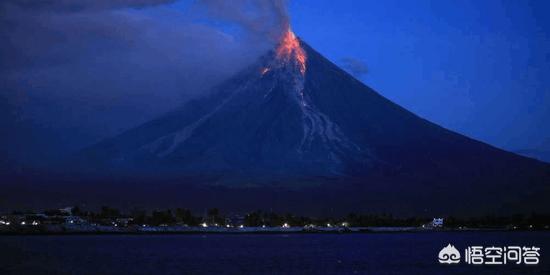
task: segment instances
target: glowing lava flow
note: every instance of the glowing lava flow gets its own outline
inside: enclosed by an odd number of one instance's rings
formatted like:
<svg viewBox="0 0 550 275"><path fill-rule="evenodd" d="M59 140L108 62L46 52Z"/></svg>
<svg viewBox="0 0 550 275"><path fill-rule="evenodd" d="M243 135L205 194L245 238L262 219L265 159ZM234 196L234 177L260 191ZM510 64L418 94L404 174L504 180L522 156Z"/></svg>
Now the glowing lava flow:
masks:
<svg viewBox="0 0 550 275"><path fill-rule="evenodd" d="M283 35L281 39L280 45L278 47L276 51L277 58L283 60L287 62L294 60L299 67L301 74L304 75L306 70L306 54L300 45L300 42L293 32L289 28Z"/></svg>

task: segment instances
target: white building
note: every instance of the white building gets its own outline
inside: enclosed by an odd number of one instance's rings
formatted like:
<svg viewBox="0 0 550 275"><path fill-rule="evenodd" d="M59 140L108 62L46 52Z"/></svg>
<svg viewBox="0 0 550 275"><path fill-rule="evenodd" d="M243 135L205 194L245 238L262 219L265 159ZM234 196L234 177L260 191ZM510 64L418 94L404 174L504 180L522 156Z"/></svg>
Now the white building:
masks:
<svg viewBox="0 0 550 275"><path fill-rule="evenodd" d="M433 218L432 225L432 227L439 228L439 227L443 227L444 223L444 219L442 218Z"/></svg>

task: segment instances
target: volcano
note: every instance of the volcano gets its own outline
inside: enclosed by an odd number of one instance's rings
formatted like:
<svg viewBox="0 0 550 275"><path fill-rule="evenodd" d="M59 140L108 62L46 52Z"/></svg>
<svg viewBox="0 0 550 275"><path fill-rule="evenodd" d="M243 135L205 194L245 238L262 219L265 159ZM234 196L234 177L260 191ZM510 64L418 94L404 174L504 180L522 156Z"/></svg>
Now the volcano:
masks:
<svg viewBox="0 0 550 275"><path fill-rule="evenodd" d="M278 46L241 72L217 86L212 92L156 119L81 151L79 158L89 172L99 172L111 176L147 179L151 181L193 182L202 186L216 186L225 190L216 196L217 203L230 207L238 200L240 206L253 209L283 206L290 210L304 208L343 212L380 210L397 213L456 212L472 214L473 208L480 213L504 211L548 211L548 206L543 202L549 193L550 170L547 164L507 152L443 128L417 116L385 98L332 63L295 36L291 31L287 31ZM250 190L259 190L252 196Z"/></svg>

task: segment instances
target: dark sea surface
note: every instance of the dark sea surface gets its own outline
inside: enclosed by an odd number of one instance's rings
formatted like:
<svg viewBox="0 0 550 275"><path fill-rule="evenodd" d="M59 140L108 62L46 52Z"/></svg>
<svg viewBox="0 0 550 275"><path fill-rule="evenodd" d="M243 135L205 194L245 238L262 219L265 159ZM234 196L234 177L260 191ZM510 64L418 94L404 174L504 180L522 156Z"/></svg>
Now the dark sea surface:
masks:
<svg viewBox="0 0 550 275"><path fill-rule="evenodd" d="M330 234L216 235L77 235L55 236L0 236L0 274L550 274L550 232L427 232L421 233ZM487 246L508 246L513 245L541 247L540 263L536 266L510 264L498 266L472 266L462 262L456 265L443 265L438 263L437 257L440 250L449 243L453 244L461 253L464 260L464 249L468 246L478 245Z"/></svg>

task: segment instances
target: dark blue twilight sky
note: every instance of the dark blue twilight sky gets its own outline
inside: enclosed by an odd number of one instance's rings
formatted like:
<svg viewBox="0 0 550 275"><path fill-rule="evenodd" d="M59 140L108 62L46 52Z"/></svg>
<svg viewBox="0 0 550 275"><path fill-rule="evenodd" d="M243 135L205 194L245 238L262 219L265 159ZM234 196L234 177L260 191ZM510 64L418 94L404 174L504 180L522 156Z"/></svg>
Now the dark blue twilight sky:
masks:
<svg viewBox="0 0 550 275"><path fill-rule="evenodd" d="M297 34L332 61L341 64L342 60L348 58L358 59L367 65L369 72L360 79L388 98L425 118L451 129L497 146L509 149L536 148L550 150L550 18L547 13L550 9L550 1L508 1L496 0L432 1L422 0L408 1L390 0L384 1L316 0L312 1L290 1L290 11L293 28Z"/></svg>
<svg viewBox="0 0 550 275"><path fill-rule="evenodd" d="M47 154L59 155L61 151L75 150L149 120L177 106L186 98L206 92L211 85L235 73L267 50L262 32L270 30L268 15L281 14L264 10L257 14L242 11L241 6L257 0L116 0L73 1L57 0L30 4L23 0L0 1L0 39L9 43L0 43L0 98L19 108L22 115L8 125L14 141L26 137L51 137L52 142L44 145L45 138L30 141L20 147L53 148ZM550 7L550 1L480 0L387 0L383 1L367 0L290 0L288 6L292 26L296 34L332 61L355 73L358 78L386 97L419 115L445 127L508 150L534 149L550 152L550 19L546 14ZM255 2L264 8L282 0ZM30 158L37 159L36 152L29 149ZM248 30L239 35L238 25Z"/></svg>

